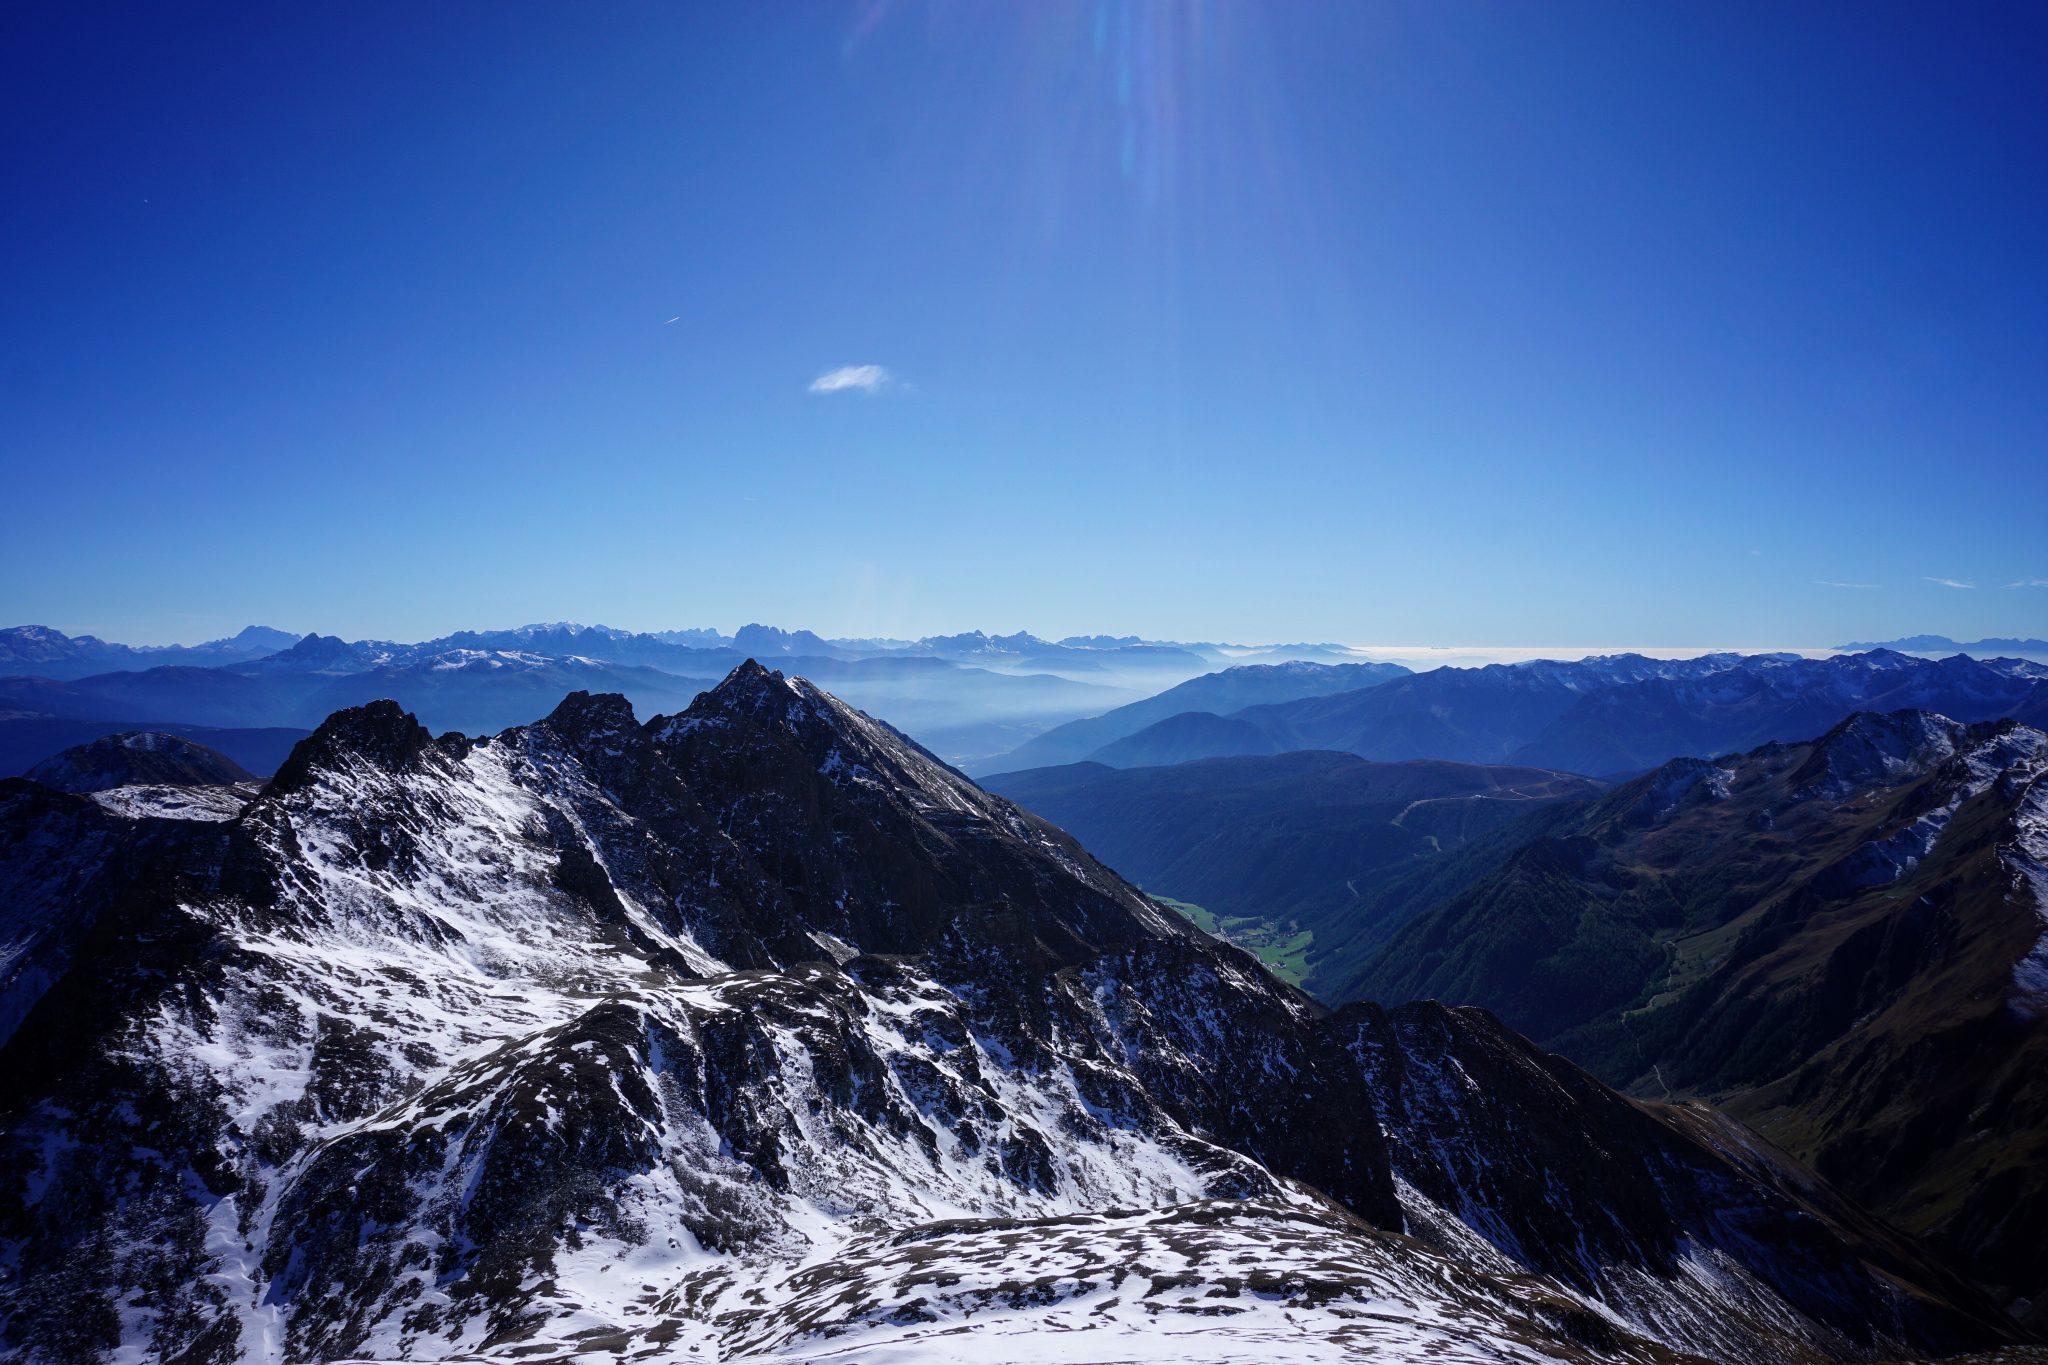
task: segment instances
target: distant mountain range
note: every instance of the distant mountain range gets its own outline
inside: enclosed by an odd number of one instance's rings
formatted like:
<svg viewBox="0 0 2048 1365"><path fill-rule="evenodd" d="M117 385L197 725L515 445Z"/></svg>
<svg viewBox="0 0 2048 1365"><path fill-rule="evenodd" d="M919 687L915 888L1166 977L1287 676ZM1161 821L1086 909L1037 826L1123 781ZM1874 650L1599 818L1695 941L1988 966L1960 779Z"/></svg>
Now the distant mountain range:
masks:
<svg viewBox="0 0 2048 1365"><path fill-rule="evenodd" d="M1411 674L1405 666L1389 663L1332 664L1296 661L1278 664L1242 665L1194 678L1141 701L1054 728L995 760L1007 771L1080 762L1107 745L1183 713L1226 713L1257 705L1361 689Z"/></svg>
<svg viewBox="0 0 2048 1365"><path fill-rule="evenodd" d="M92 722L111 730L189 726L309 728L334 710L384 696L399 701L436 729L489 731L537 719L571 690L617 691L646 713L681 709L708 684L748 658L759 657L832 686L958 764L980 766L1054 725L1110 711L1238 658L1353 657L1340 646L1183 646L1125 638L1052 642L1023 633L998 637L976 632L911 641L826 640L812 632L749 624L729 637L707 629L642 633L570 623L546 623L496 631L465 631L415 644L309 635L295 638L260 626L203 646L141 649L31 626L0 630L0 774L93 735L55 722ZM1362 677L1394 666L1361 664Z"/></svg>
<svg viewBox="0 0 2048 1365"><path fill-rule="evenodd" d="M979 631L914 640L826 639L812 632L749 623L730 636L708 629L639 632L560 622L485 631L464 631L412 644L369 640L349 642L363 659L381 663L428 658L459 650L574 656L718 677L724 673L718 662L730 657L841 659L885 657L944 659L994 671L1071 673L1087 681L1112 682L1111 675L1156 680L1163 676L1192 677L1225 662L1271 662L1298 658L1325 662L1357 659L1357 652L1332 644L1244 646L1146 641L1136 637L1075 637L1054 643L1023 632L994 636ZM113 671L134 671L170 665L206 667L251 660L291 648L305 636L251 625L233 637L194 646L141 647L110 643L91 636L71 637L43 625L0 629L0 673L68 680Z"/></svg>
<svg viewBox="0 0 2048 1365"><path fill-rule="evenodd" d="M2048 717L2048 665L2021 660L1929 659L1882 650L1817 659L1786 655L1708 655L1689 660L1657 660L1635 655L1430 671L1361 689L1229 712L1175 715L1088 754L1093 761L1121 767L1153 766L1209 756L1271 754L1302 749L1333 749L1383 761L1428 757L1478 763L1510 763L1604 776L1632 774L1681 755L1706 756L1822 732L1856 709L1924 708L1965 720Z"/></svg>
<svg viewBox="0 0 2048 1365"><path fill-rule="evenodd" d="M29 718L122 722L122 729L175 723L223 727L276 726L308 728L334 710L380 698L399 700L436 731L502 728L544 715L568 692L601 688L626 695L646 713L678 710L744 657L732 650L684 650L667 668L521 650L454 647L430 655L310 635L287 651L213 669L178 666L101 674L67 681L0 677L0 750L8 730ZM862 700L951 757L1006 746L1038 728L1122 701L1129 692L1050 674L1004 674L927 656L790 659L787 663ZM685 665L708 670L698 677L672 671ZM652 652L636 642L636 654Z"/></svg>
<svg viewBox="0 0 2048 1365"><path fill-rule="evenodd" d="M1248 655L1233 646L1161 644L1118 637L1081 643L973 632L911 642L826 640L813 633L750 624L726 640L710 631L643 633L555 622L407 644L307 635L273 650L282 634L257 627L207 645L144 650L23 626L0 634L0 695L1 770L14 771L67 745L125 728L308 729L333 710L388 696L438 730L483 731L531 721L572 690L618 691L646 713L680 709L720 675L756 655L834 688L969 772L986 773L1086 760L1117 767L1157 766L1197 758L1332 749L1382 761L1418 758L1538 767L1606 776L1642 771L1673 756L1716 753L1821 730L1855 708L1923 707L1966 719L2048 713L2048 666L2019 660L1923 659L1887 650L1826 659L1719 654L1678 661L1631 655L1408 673L1401 665L1360 660L1335 646L1276 646ZM1269 656L1322 653L1334 660Z"/></svg>
<svg viewBox="0 0 2048 1365"><path fill-rule="evenodd" d="M264 626L249 626L236 635L195 646L138 647L107 642L92 636L70 637L47 627L31 625L0 629L0 675L15 674L66 679L119 670L137 670L169 665L206 667L260 657L291 646L300 637Z"/></svg>
<svg viewBox="0 0 2048 1365"><path fill-rule="evenodd" d="M1837 647L1852 652L1886 649L1903 652L1946 655L1958 652L1980 657L2007 655L2031 657L2048 657L2048 641L2036 638L1989 638L1967 643L1960 643L1948 637L1939 635L1917 635L1888 641L1851 643Z"/></svg>

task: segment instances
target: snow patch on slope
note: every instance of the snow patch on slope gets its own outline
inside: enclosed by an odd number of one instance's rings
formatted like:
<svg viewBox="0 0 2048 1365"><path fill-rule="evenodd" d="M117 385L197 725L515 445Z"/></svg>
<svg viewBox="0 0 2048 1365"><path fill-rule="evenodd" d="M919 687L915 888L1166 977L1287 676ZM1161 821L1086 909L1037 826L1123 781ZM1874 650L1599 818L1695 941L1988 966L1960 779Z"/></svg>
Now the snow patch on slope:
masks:
<svg viewBox="0 0 2048 1365"><path fill-rule="evenodd" d="M129 819L175 819L220 822L239 817L257 790L250 786L197 786L154 784L135 784L91 792L89 798L112 814Z"/></svg>
<svg viewBox="0 0 2048 1365"><path fill-rule="evenodd" d="M2017 726L1956 754L1953 784L1941 801L1887 836L1865 844L1845 859L1842 868L1850 887L1890 885L1908 874L1926 858L1963 806L1999 782L2024 783L2048 764L2048 733Z"/></svg>
<svg viewBox="0 0 2048 1365"><path fill-rule="evenodd" d="M2048 782L2038 777L2031 782L2015 814L2015 835L2012 845L2002 853L2044 924L2042 935L2030 952L2013 967L2013 1008L2034 1017L2048 1012Z"/></svg>
<svg viewBox="0 0 2048 1365"><path fill-rule="evenodd" d="M1450 1365L1538 1365L1545 1362L1667 1360L1669 1356L1623 1330L1604 1330L1581 1309L1522 1278L1506 1279L1475 1272L1416 1242L1322 1213L1258 1202L1202 1201L1158 1208L1017 1220L968 1219L930 1224L855 1240L837 1253L744 1292L717 1275L700 1277L659 1298L648 1311L658 1327L693 1330L671 1337L665 1359L700 1351L724 1360L996 1365L1087 1360L1149 1365L1329 1365L1366 1358L1442 1361ZM509 1355L481 1354L479 1361L559 1362L587 1348L563 1323ZM700 1318L668 1315L719 1306L716 1336L700 1335ZM1597 1350L1574 1342L1566 1324L1595 1338Z"/></svg>

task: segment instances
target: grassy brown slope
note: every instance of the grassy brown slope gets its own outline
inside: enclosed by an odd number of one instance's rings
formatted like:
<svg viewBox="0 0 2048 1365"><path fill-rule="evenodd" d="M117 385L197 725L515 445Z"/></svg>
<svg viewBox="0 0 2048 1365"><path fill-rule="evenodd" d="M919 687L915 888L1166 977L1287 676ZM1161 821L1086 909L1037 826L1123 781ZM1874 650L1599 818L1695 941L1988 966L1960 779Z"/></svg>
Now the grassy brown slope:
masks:
<svg viewBox="0 0 2048 1365"><path fill-rule="evenodd" d="M1857 786L1846 795L1798 799L1815 781L1826 741L1767 747L1721 764L1732 776L1723 796L1700 787L1666 810L1650 777L1620 789L1573 827L1525 847L1490 877L1417 916L1352 984L1353 995L1385 999L1421 996L1486 1005L1542 1042L1638 1094L1711 1097L1881 1213L1930 1238L1953 1262L2006 1299L2048 1296L2048 1077L2048 1023L2015 1005L2011 970L2042 935L2040 912L2000 854L2013 840L2014 792L1996 786L1961 807L1925 860L1893 884L1859 887L1848 871L1855 851L1942 801L1957 773Z"/></svg>
<svg viewBox="0 0 2048 1365"><path fill-rule="evenodd" d="M2006 990L2012 964L2032 947L2042 927L2031 906L2015 905L2010 877L1996 853L2004 823L1999 803L1987 796L1962 812L1935 860L1894 896L1865 898L1736 970L1726 985L1726 1005L1702 1015L1701 1039L1711 1038L1715 1015L1760 992L1812 1019L1819 1033L1853 1009L1850 1024L1776 1078L1725 1094L1723 1106L1806 1160L1839 1186L1903 1226L1923 1232L1977 1279L2000 1293L2038 1298L2048 1275L2040 1230L2048 1227L2048 1027L2015 1009Z"/></svg>
<svg viewBox="0 0 2048 1365"><path fill-rule="evenodd" d="M1403 999L1425 997L1485 1005L1522 1032L1553 1043L1587 1027L1605 1025L1578 1051L1618 1084L1642 1079L1653 1059L1637 1055L1621 1016L1666 1004L1718 968L1741 937L1828 865L1848 855L1865 837L1862 821L1815 804L1789 805L1789 787L1811 758L1812 745L1771 745L1746 757L1725 800L1701 800L1696 788L1666 820L1655 782L1647 778L1620 789L1574 824L1526 845L1492 874L1416 918L1337 992L1338 998ZM1888 819L1899 795L1850 807L1856 817Z"/></svg>

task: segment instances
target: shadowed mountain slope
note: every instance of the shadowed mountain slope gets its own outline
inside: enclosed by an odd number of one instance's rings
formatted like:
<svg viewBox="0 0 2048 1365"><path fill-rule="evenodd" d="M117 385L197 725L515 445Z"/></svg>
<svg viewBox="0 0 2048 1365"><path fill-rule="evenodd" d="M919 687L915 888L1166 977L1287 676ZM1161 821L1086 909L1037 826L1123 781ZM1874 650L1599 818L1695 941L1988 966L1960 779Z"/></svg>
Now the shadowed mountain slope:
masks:
<svg viewBox="0 0 2048 1365"><path fill-rule="evenodd" d="M1523 846L1419 913L1340 990L1347 996L1486 1004L1512 1025L1641 1094L1707 1094L1889 1216L1925 1233L2006 1298L2041 1300L2048 1267L2036 1229L2048 1213L2048 839L2048 735L2007 720L1970 726L1923 712L1856 715L1817 740L1665 765Z"/></svg>
<svg viewBox="0 0 2048 1365"><path fill-rule="evenodd" d="M1085 760L1105 746L1158 722L1188 713L1226 714L1246 707L1356 690L1410 675L1402 665L1378 663L1327 664L1299 661L1290 663L1239 666L1191 679L1155 695L1097 716L1069 722L1032 739L1014 751L989 761L989 767L1006 772L1068 764Z"/></svg>
<svg viewBox="0 0 2048 1365"><path fill-rule="evenodd" d="M1381 765L1339 752L1297 752L1277 756L1209 759L1158 768L1118 769L1090 763L993 776L983 783L1068 830L1109 863L1154 893L1199 905L1253 951L1284 945L1307 966L1303 986L1314 992L1349 979L1370 952L1400 925L1403 905L1382 892L1467 844L1559 802L1587 802L1605 789L1589 779L1537 769L1419 761Z"/></svg>
<svg viewBox="0 0 2048 1365"><path fill-rule="evenodd" d="M233 784L255 780L249 772L219 751L170 733L142 731L120 733L70 749L31 769L27 777L62 791L84 793L137 784L201 786Z"/></svg>

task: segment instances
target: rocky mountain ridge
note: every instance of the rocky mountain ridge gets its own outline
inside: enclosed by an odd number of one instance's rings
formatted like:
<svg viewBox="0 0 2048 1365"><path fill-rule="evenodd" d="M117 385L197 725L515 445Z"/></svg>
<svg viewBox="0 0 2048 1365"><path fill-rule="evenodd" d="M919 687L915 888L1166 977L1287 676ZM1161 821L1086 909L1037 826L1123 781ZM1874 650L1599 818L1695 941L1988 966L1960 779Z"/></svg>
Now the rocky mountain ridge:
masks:
<svg viewBox="0 0 2048 1365"><path fill-rule="evenodd" d="M242 816L217 824L124 818L31 782L0 783L9 913L0 978L0 1182L0 1346L32 1357L203 1361L485 1356L558 1359L591 1349L789 1358L880 1343L936 1359L1011 1358L1061 1325L1216 1361L1389 1348L1459 1359L1858 1359L1998 1343L2016 1330L1963 1283L1731 1123L1623 1100L1469 1010L1357 1007L1333 1015L1153 904L1068 839L817 688L747 664L681 713L640 724L622 698L573 695L543 721L483 739L431 735L389 702L337 713L303 744Z"/></svg>
<svg viewBox="0 0 2048 1365"><path fill-rule="evenodd" d="M121 732L68 749L33 767L27 775L30 780L59 791L84 794L108 810L128 816L176 819L225 820L240 814L261 784L227 755L182 736L161 732Z"/></svg>
<svg viewBox="0 0 2048 1365"><path fill-rule="evenodd" d="M1710 1095L1887 1215L1925 1234L2024 1313L2048 1291L2048 1264L2032 1231L2048 1214L2048 1086L2048 823L2048 734L2006 719L1969 725L1923 711L1855 715L1816 739L1707 760L1677 760L1583 808L1420 912L1339 993L1376 997L1418 995L1488 1006L1513 1025L1639 1093Z"/></svg>

